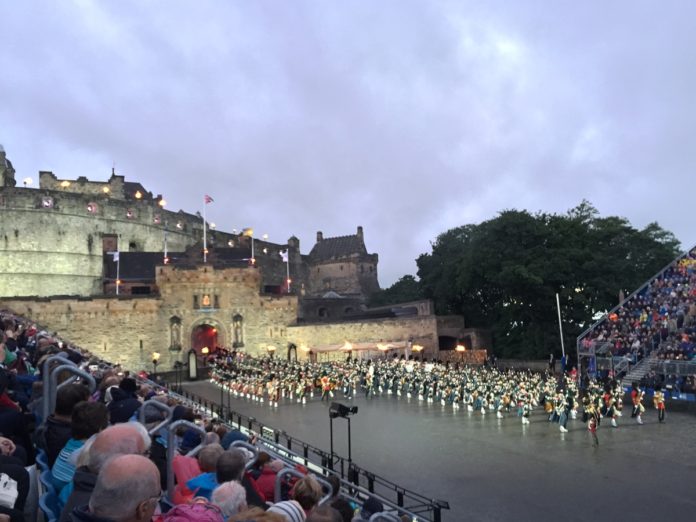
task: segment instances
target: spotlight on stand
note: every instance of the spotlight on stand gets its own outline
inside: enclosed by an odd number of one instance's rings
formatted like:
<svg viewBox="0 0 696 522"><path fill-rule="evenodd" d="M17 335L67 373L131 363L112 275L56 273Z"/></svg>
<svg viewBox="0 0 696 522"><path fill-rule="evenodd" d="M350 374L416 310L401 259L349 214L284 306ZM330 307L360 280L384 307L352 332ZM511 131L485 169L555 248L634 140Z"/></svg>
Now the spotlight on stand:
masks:
<svg viewBox="0 0 696 522"><path fill-rule="evenodd" d="M350 417L358 412L358 406L349 406L336 402L332 402L329 409L330 427L330 448L331 454L330 465L330 469L333 469L334 458L333 435L333 420L336 418L345 418L348 424L348 459L349 465L352 461L351 431L350 422Z"/></svg>
<svg viewBox="0 0 696 522"><path fill-rule="evenodd" d="M336 402L332 402L329 410L329 414L331 418L335 418L340 417L346 418L351 415L358 414L358 406L347 406L343 404Z"/></svg>

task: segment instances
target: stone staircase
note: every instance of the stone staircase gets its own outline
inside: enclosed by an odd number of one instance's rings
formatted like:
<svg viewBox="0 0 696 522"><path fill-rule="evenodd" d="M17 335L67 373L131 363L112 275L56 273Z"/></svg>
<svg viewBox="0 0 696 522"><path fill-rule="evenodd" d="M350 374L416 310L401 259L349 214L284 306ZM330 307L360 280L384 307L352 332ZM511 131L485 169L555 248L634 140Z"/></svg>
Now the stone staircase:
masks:
<svg viewBox="0 0 696 522"><path fill-rule="evenodd" d="M625 375L622 380L622 386L625 388L629 387L630 388L633 382L638 382L651 370L658 359L656 355L652 354L649 356L644 358Z"/></svg>

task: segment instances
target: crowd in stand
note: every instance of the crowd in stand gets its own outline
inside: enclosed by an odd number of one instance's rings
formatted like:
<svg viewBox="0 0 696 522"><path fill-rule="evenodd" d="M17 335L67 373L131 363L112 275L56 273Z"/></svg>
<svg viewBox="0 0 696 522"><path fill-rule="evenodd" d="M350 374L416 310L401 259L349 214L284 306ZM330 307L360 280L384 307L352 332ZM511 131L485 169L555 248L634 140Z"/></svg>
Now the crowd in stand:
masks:
<svg viewBox="0 0 696 522"><path fill-rule="evenodd" d="M288 463L274 458L268 453L251 451L255 446L238 447L239 442L254 443L247 435L224 425L120 369L102 364L88 353L66 343L11 314L0 314L0 408L0 520L24 521L30 487L30 468L36 464L45 491L42 498L61 522L151 521L164 522L199 521L203 522L244 521L298 522L305 521L343 522L368 520L373 514L380 520L401 520L375 497L360 500L343 495L338 477L315 476L302 466L295 466L296 476L281 474L279 495L274 488L278 473L288 468ZM66 359L91 374L97 383L93 390L84 379L63 382L68 375L59 375L54 407L48 417L42 420L43 396L41 371L47 358L60 353L65 357L51 365L50 371ZM155 431L166 415L171 410L171 421L188 420L178 431L168 434L168 424ZM175 477L175 488L171 498L164 498L170 464ZM168 444L173 440L176 445L174 460L167 461ZM155 400L166 408L143 407ZM137 422L141 413L145 423Z"/></svg>
<svg viewBox="0 0 696 522"><path fill-rule="evenodd" d="M638 292L625 301L614 311L609 314L583 341L587 344L594 342L611 344L611 354L622 356L627 355L639 359L655 350L659 359L692 360L696 354L696 247L673 263Z"/></svg>

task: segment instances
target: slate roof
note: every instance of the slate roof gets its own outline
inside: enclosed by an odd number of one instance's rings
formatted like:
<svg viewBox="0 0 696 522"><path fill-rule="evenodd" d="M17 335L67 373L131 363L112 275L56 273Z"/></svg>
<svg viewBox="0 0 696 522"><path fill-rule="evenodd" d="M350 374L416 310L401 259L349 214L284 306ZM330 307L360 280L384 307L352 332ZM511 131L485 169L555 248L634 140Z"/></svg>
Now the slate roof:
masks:
<svg viewBox="0 0 696 522"><path fill-rule="evenodd" d="M123 188L124 196L128 199L135 199L136 192L140 191L143 200L152 200L153 196L151 192L147 191L140 183L136 182L131 182L125 181L123 184Z"/></svg>
<svg viewBox="0 0 696 522"><path fill-rule="evenodd" d="M156 272L155 267L163 264L163 252L120 252L120 279L123 281L135 280L140 281L155 281ZM105 265L105 277L108 279L116 279L117 265L113 260L112 255L107 255ZM183 255L180 253L169 253L169 258L173 258Z"/></svg>
<svg viewBox="0 0 696 522"><path fill-rule="evenodd" d="M342 258L356 254L363 255L367 254L366 248L363 239L357 235L349 235L330 238L325 238L314 245L309 255L313 261L323 261Z"/></svg>

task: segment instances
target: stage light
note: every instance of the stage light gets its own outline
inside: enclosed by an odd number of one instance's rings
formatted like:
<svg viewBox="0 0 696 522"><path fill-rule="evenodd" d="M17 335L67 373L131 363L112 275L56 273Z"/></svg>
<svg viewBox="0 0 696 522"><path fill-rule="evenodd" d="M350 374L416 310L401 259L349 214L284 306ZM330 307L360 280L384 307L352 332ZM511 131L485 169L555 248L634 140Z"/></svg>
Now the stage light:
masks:
<svg viewBox="0 0 696 522"><path fill-rule="evenodd" d="M347 406L343 404L332 401L329 412L331 418L335 418L339 417L346 418L350 416L358 413L358 406Z"/></svg>

